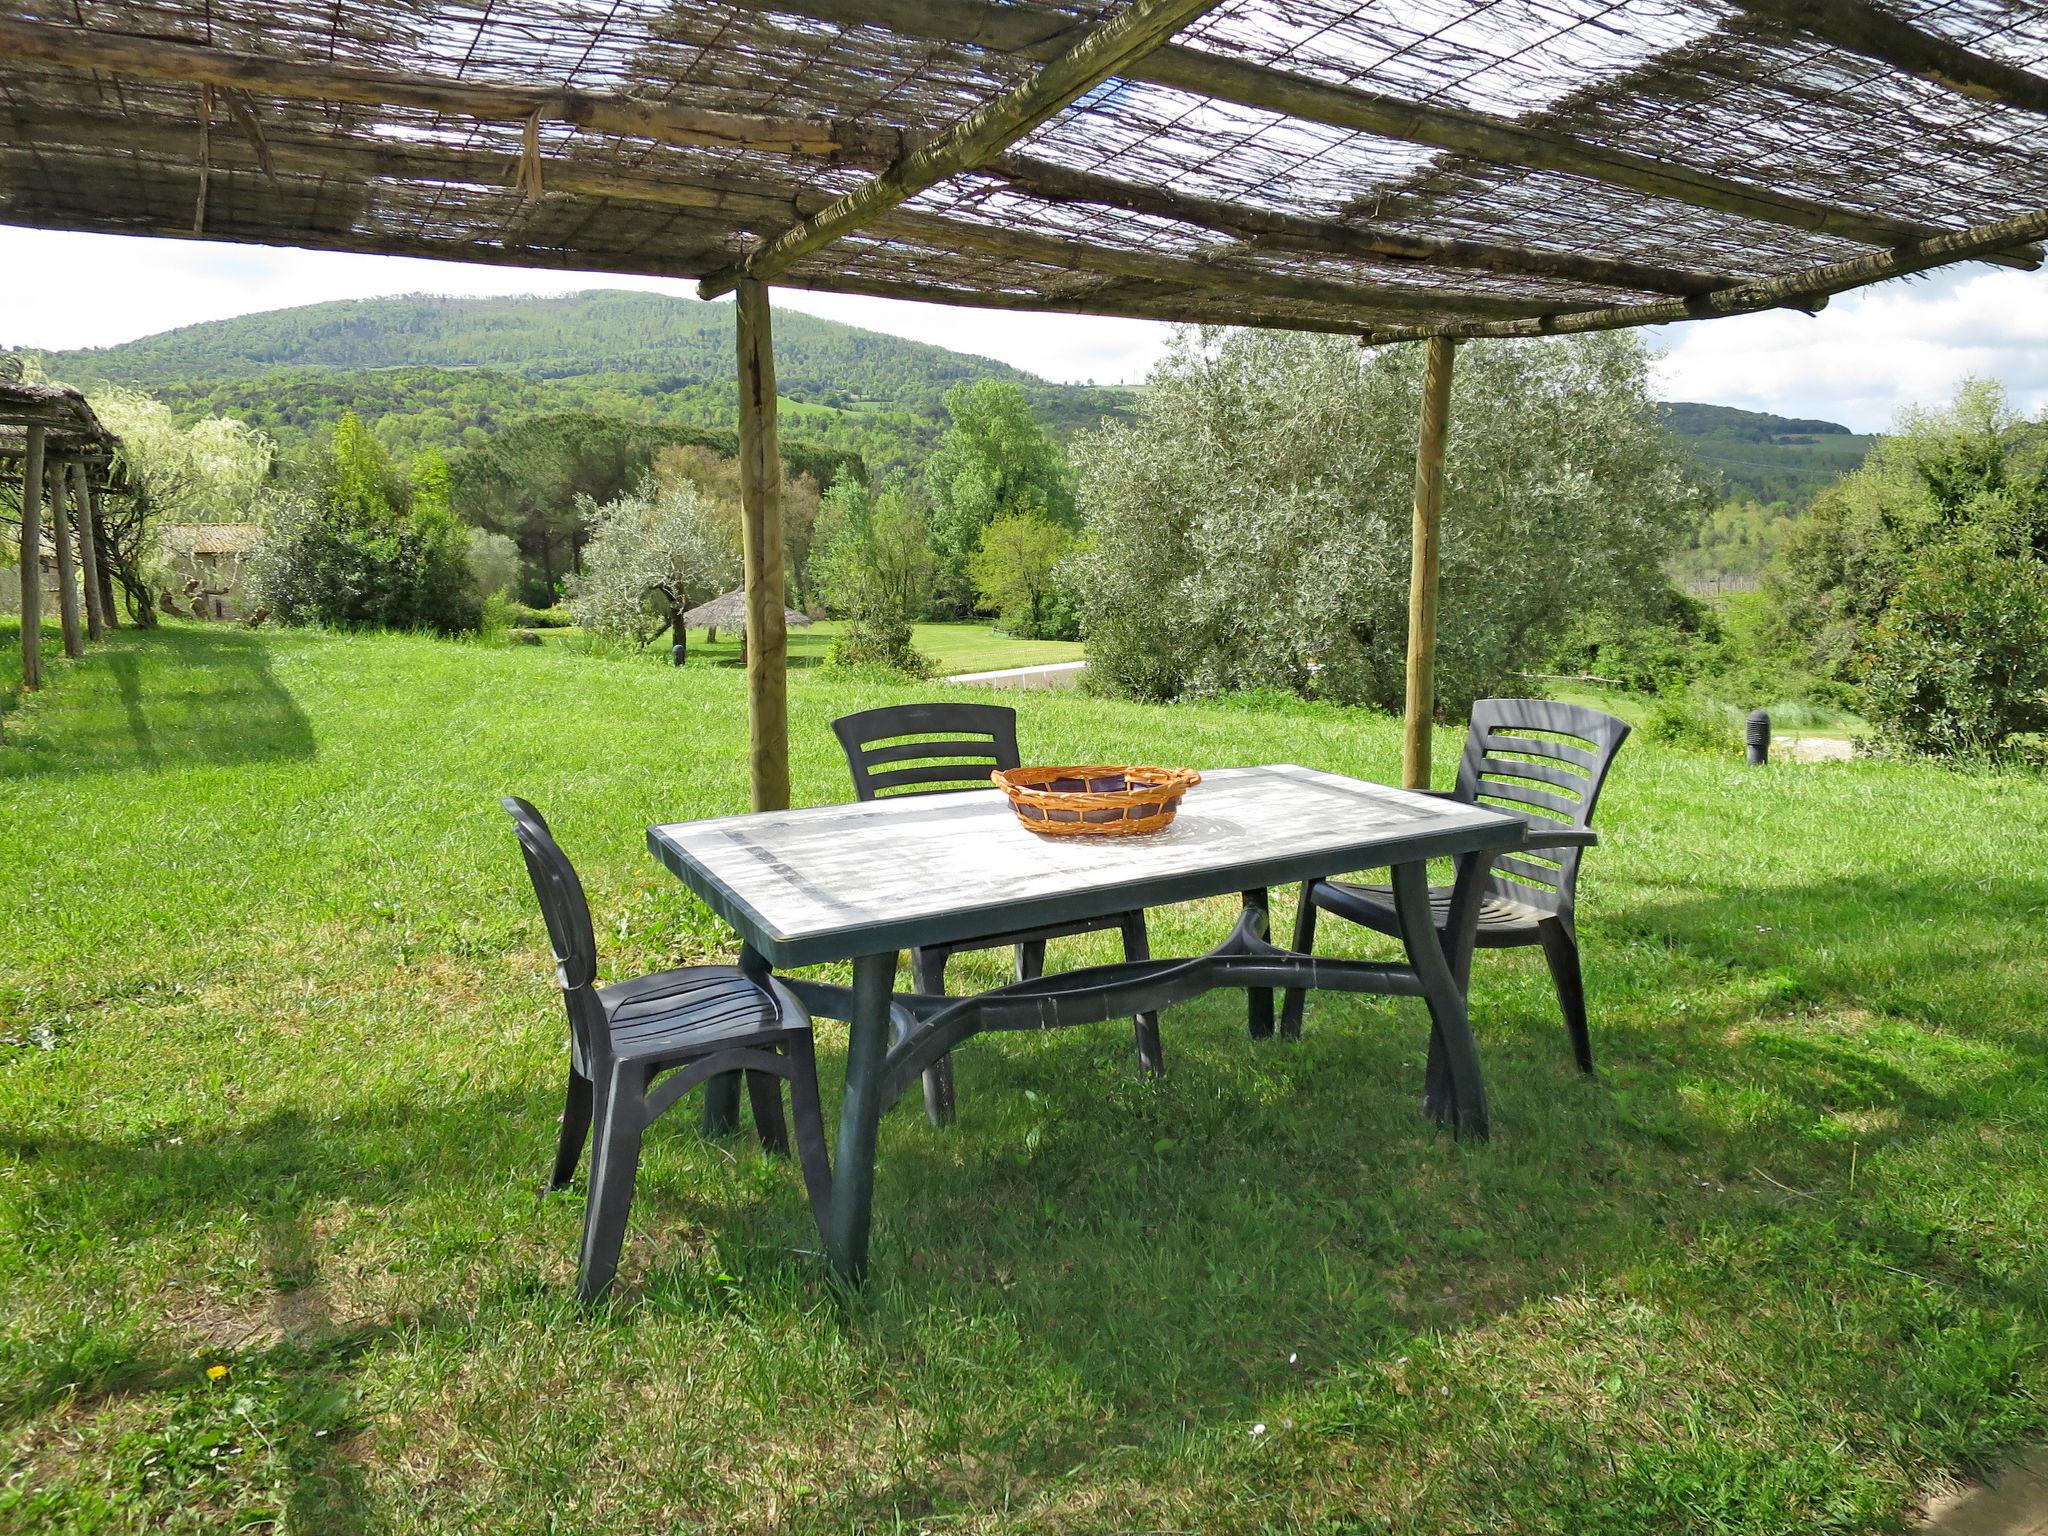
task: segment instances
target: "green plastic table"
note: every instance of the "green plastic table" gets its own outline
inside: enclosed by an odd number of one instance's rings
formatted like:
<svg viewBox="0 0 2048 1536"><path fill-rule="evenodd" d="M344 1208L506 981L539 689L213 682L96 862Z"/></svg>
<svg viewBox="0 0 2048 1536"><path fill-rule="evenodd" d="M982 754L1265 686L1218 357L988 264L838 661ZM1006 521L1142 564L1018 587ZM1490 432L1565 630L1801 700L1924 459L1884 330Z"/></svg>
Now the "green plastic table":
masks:
<svg viewBox="0 0 2048 1536"><path fill-rule="evenodd" d="M995 789L727 817L650 827L649 850L736 931L743 943L742 965L766 970L851 961L853 987L782 977L816 1013L849 1022L849 1048L825 1245L835 1271L857 1282L867 1270L878 1121L884 1109L937 1058L984 1030L1065 1027L1163 1007L1225 985L1246 989L1251 1033L1273 1034L1273 989L1291 987L1420 996L1433 1019L1423 1098L1427 1113L1464 1135L1487 1135L1486 1093L1464 999L1480 886L1493 856L1524 841L1524 817L1292 765L1208 771L1167 830L1135 838L1053 838L1025 830ZM1243 910L1229 937L1204 956L1131 961L1044 976L962 999L893 992L901 950L1235 893ZM1384 867L1391 871L1406 964L1333 960L1297 955L1267 941L1267 892L1272 886ZM1427 862L1457 860L1456 893L1442 938L1431 917Z"/></svg>

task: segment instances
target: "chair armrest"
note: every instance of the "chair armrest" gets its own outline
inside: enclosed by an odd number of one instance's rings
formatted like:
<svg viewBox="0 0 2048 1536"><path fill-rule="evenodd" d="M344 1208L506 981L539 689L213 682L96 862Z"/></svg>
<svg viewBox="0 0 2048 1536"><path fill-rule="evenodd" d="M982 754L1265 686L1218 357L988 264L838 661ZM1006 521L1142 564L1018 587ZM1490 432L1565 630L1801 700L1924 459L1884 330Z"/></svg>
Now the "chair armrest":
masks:
<svg viewBox="0 0 2048 1536"><path fill-rule="evenodd" d="M1598 844L1599 838L1594 829L1545 825L1539 818L1527 819L1525 841L1515 851L1525 852L1552 849L1590 848Z"/></svg>

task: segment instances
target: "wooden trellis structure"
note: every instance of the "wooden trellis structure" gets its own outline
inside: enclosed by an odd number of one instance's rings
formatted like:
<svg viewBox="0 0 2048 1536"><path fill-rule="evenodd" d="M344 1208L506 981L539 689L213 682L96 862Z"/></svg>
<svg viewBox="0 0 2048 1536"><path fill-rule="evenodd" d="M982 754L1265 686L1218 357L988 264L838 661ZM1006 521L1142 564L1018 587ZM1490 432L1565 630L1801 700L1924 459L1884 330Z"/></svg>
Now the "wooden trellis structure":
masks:
<svg viewBox="0 0 2048 1536"><path fill-rule="evenodd" d="M105 429L82 394L73 389L0 378L0 485L13 485L19 497L21 648L23 688L32 691L41 686L41 636L44 553L53 550L62 641L67 656L82 656L85 642L100 640L114 620L111 580L104 559L96 497L108 489L119 441Z"/></svg>
<svg viewBox="0 0 2048 1536"><path fill-rule="evenodd" d="M208 238L559 268L700 277L707 295L737 289L756 804L786 796L769 284L975 306L1344 332L1371 343L1431 339L1434 420L1419 458L1409 773L1426 761L1434 549L1452 345L1461 336L1538 336L1825 303L1833 293L1963 260L2036 267L2048 229L2048 0L866 0L502 0L457 12L426 0L90 1L61 11L0 0L0 221L54 228Z"/></svg>

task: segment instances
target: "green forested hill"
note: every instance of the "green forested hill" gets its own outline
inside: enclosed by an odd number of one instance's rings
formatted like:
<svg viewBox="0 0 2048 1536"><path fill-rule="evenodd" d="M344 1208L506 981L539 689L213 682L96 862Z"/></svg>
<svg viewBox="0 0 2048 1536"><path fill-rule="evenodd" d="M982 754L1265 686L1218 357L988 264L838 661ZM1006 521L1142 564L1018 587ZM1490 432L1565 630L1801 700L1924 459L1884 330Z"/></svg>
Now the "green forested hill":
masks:
<svg viewBox="0 0 2048 1536"><path fill-rule="evenodd" d="M198 324L114 347L48 354L51 375L73 382L110 381L150 388L183 412L225 411L267 428L288 443L354 407L395 451L474 445L507 421L544 411L592 410L708 427L730 427L735 413L731 306L640 292L600 290L559 297L463 299L420 295L322 304ZM787 429L823 446L861 453L875 469L919 457L943 425L943 395L955 384L991 375L1023 384L1041 418L1063 434L1122 410L1128 391L1047 383L1002 363L783 309L775 318L778 383L791 414ZM975 317L963 311L962 338L971 340Z"/></svg>
<svg viewBox="0 0 2048 1536"><path fill-rule="evenodd" d="M1691 402L1668 402L1661 407L1668 426L1688 444L1698 461L1719 483L1719 502L1672 560L1673 575L1697 593L1742 590L1755 586L1815 494L1861 464L1878 437L1852 433L1839 424Z"/></svg>
<svg viewBox="0 0 2048 1536"><path fill-rule="evenodd" d="M1851 433L1844 425L1823 420L1791 418L1722 406L1690 402L1667 402L1661 407L1668 427L1686 442L1703 466L1719 475L1724 497L1801 508L1816 492L1861 464L1877 437Z"/></svg>

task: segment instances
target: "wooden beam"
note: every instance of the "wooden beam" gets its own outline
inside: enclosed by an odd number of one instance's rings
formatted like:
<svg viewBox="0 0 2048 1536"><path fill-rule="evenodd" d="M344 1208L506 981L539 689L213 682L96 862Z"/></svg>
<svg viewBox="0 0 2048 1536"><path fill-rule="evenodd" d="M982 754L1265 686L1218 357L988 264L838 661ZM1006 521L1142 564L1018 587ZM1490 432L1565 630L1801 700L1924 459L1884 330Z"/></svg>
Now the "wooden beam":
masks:
<svg viewBox="0 0 2048 1536"><path fill-rule="evenodd" d="M1435 704L1434 667L1437 633L1440 516L1455 342L1437 336L1428 342L1422 396L1411 535L1411 576L1407 642L1403 769L1403 787L1413 790L1428 790L1431 778L1431 742Z"/></svg>
<svg viewBox="0 0 2048 1536"><path fill-rule="evenodd" d="M1527 275L1649 292L1689 294L1728 284L1724 275L1567 253L1383 230L1336 220L1311 219L1155 189L1012 154L990 162L989 173L1037 197L1148 213L1251 241L1254 248ZM214 142L216 162L277 172L514 185L519 167L516 155L435 145L312 138L272 132L266 136L264 157L248 143ZM785 224L828 205L828 194L792 191L760 179L698 171L676 176L653 167L627 174L557 155L541 160L543 181L551 191L699 210L741 222L752 220ZM0 122L18 143L54 136L95 148L123 148L189 160L196 154L197 129L189 120L144 120L110 114L34 113L18 107L0 113Z"/></svg>
<svg viewBox="0 0 2048 1536"><path fill-rule="evenodd" d="M1780 30L1805 33L1840 49L1864 56L1978 101L2048 114L2048 78L1970 49L1936 33L1911 24L1860 0L1735 0L1741 11Z"/></svg>
<svg viewBox="0 0 2048 1536"><path fill-rule="evenodd" d="M1938 231L1925 224L1847 209L1580 139L1567 132L1434 103L1413 102L1288 73L1226 55L1169 43L1123 69L1127 77L1289 116L1434 148L1501 165L1553 171L1735 216L1885 246L1923 238ZM849 26L879 26L906 36L1035 59L1053 56L1066 46L1074 25L1071 15L1037 6L991 3L987 0L774 0L773 9Z"/></svg>
<svg viewBox="0 0 2048 1536"><path fill-rule="evenodd" d="M780 491L783 476L777 434L777 396L768 292L763 284L748 279L739 285L737 308L740 461L749 720L749 773L751 808L757 811L787 809L790 794L787 728L785 599Z"/></svg>
<svg viewBox="0 0 2048 1536"><path fill-rule="evenodd" d="M1149 281L1104 281L1053 293L1028 293L949 286L944 283L833 272L816 275L790 274L782 285L817 292L857 294L981 310L1098 315L1337 334L1363 338L1374 330L1371 319L1310 317L1254 307L1251 296ZM215 229L208 239L261 246L374 253L459 263L584 272L613 272L666 277L692 276L678 258L596 249L575 253L508 242L485 244L394 233L365 238L355 232L291 231L248 233ZM176 240L194 239L188 222L139 223L112 230L89 220L0 208L0 224Z"/></svg>
<svg viewBox="0 0 2048 1536"><path fill-rule="evenodd" d="M1055 201L1088 203L1142 213L1235 235L1265 248L1478 270L1517 276L1531 276L1682 296L1728 285L1733 279L1721 274L1495 242L1440 237L1329 218L1311 218L1139 184L1012 153L990 162L989 172L1029 195Z"/></svg>
<svg viewBox="0 0 2048 1536"><path fill-rule="evenodd" d="M969 250L1007 259L1164 285L1185 291L1240 296L1247 310L1282 298L1360 312L1343 330L1353 335L1388 319L1460 314L1473 318L1525 318L1554 310L1554 302L1464 289L1371 284L1273 271L1221 253L1200 261L897 208L876 231L879 236L908 238L946 251ZM540 161L544 183L553 191L781 224L829 205L830 197L735 175L628 176L557 156ZM271 134L266 145L272 172L496 184L510 188L518 172L515 156L438 147L321 140ZM31 142L43 124L98 148L118 148L188 160L196 149L197 131L190 123L139 122L91 113L45 119L16 110L0 117L18 137ZM252 146L233 140L214 140L215 174L230 165L258 169Z"/></svg>
<svg viewBox="0 0 2048 1536"><path fill-rule="evenodd" d="M55 550L60 626L65 656L75 659L83 654L73 536L67 506L70 465L62 459L49 459L46 468L48 491L48 514Z"/></svg>
<svg viewBox="0 0 2048 1536"><path fill-rule="evenodd" d="M734 267L706 277L700 285L700 297L713 298L731 290L741 278L766 279L778 275L799 260L948 177L980 165L1214 7L1220 0L1132 0L1129 6L1061 52L1029 80L999 96L903 156L887 170L775 238Z"/></svg>
<svg viewBox="0 0 2048 1536"><path fill-rule="evenodd" d="M1141 248L1110 246L1081 239L899 210L874 232L877 238L901 237L949 250L969 250L1018 261L1236 295L1250 301L1288 299L1359 312L1359 325L1371 324L1371 312L1491 314L1501 318L1527 317L1563 307L1552 301L1462 289L1370 284L1288 273L1234 261L1221 254L1200 261L1158 254Z"/></svg>
<svg viewBox="0 0 2048 1536"><path fill-rule="evenodd" d="M1515 338L1555 335L1670 323L1789 307L1818 309L1831 295L1962 261L1977 260L2048 236L2048 208L2028 214L1933 237L1904 246L1693 297L1559 314L1533 319L1376 329L1365 338L1368 344L1399 342L1434 336Z"/></svg>
<svg viewBox="0 0 2048 1536"><path fill-rule="evenodd" d="M462 149L435 143L308 136L272 131L265 136L269 175L334 176L358 180L381 179L490 185L516 190L521 157L515 153ZM623 173L600 162L545 155L539 162L549 192L623 200L702 212L737 222L785 223L799 215L802 207L789 189L761 179L697 171L681 176L651 171ZM195 164L199 144L196 123L167 117L64 112L38 113L18 106L0 109L0 131L18 143L48 143L54 138L85 152L124 150ZM210 146L216 168L264 170L251 143L217 137ZM811 194L813 207L830 200L823 194Z"/></svg>
<svg viewBox="0 0 2048 1536"><path fill-rule="evenodd" d="M744 149L885 164L901 153L902 137L892 129L856 123L732 113L606 93L468 82L449 77L377 70L252 53L66 25L0 19L0 56L128 77L204 85L292 99L420 109L488 121L523 122L535 115L596 132L632 136L678 145Z"/></svg>
<svg viewBox="0 0 2048 1536"><path fill-rule="evenodd" d="M73 477L71 506L83 579L88 641L97 642L103 639L106 627L100 579L100 566L90 468L82 458L72 461Z"/></svg>
<svg viewBox="0 0 2048 1536"><path fill-rule="evenodd" d="M836 274L812 278L790 273L781 285L821 292L847 293L983 310L1127 317L1175 323L1199 323L1362 337L1368 329L1365 321L1302 317L1245 309L1231 296L1153 282L1114 282L1052 294L967 289L926 282Z"/></svg>
<svg viewBox="0 0 2048 1536"><path fill-rule="evenodd" d="M41 688L40 648L42 601L41 566L41 502L44 482L45 428L30 425L27 430L21 493L20 599L22 680L24 692Z"/></svg>

